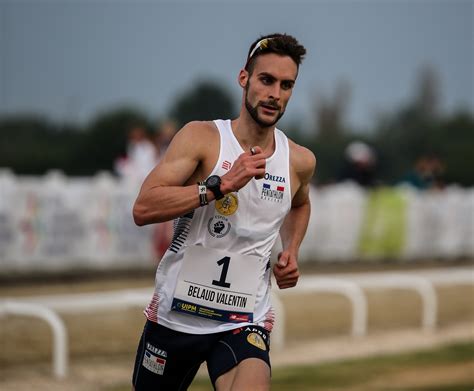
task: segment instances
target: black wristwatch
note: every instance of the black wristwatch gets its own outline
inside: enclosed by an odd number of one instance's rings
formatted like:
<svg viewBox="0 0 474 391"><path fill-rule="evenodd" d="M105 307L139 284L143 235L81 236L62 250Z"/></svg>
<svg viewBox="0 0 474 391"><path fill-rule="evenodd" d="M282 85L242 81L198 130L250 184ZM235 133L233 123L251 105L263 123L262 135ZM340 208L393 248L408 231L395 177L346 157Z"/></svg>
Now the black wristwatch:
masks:
<svg viewBox="0 0 474 391"><path fill-rule="evenodd" d="M217 175L213 175L206 179L205 184L208 190L209 189L213 193L217 201L224 197L224 195L221 191L220 187L221 183L221 178Z"/></svg>

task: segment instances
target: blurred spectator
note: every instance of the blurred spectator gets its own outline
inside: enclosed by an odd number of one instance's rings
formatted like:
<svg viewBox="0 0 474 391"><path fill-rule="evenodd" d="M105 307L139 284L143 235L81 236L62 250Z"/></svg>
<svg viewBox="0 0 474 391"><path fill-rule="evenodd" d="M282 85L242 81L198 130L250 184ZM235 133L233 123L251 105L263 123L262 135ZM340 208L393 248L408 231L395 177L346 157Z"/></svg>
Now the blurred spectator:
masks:
<svg viewBox="0 0 474 391"><path fill-rule="evenodd" d="M433 154L423 154L417 158L412 170L402 179L402 183L409 184L416 188L421 190L436 189L440 189L444 187L444 180L443 180L445 168L444 164L439 157Z"/></svg>
<svg viewBox="0 0 474 391"><path fill-rule="evenodd" d="M126 151L126 156L118 158L115 163L116 172L123 178L130 179L137 183L141 183L158 162L162 159L169 145L177 130L174 122L169 120L162 123L157 130L154 140L150 138L144 126L137 124L131 125L128 135ZM155 255L160 259L168 248L171 242L173 234L173 221L169 221L155 225L153 236L153 243Z"/></svg>
<svg viewBox="0 0 474 391"><path fill-rule="evenodd" d="M128 134L127 149L126 156L116 160L115 168L117 173L124 178L136 180L142 182L148 174L157 163L157 155L155 147L148 135L144 126L140 125L132 125Z"/></svg>
<svg viewBox="0 0 474 391"><path fill-rule="evenodd" d="M177 131L176 123L172 120L168 120L163 122L159 128L156 135L155 142L157 153L157 159L159 162L164 155L172 139Z"/></svg>
<svg viewBox="0 0 474 391"><path fill-rule="evenodd" d="M372 148L368 145L360 141L356 141L351 143L346 147L344 155L345 159L343 169L339 177L340 182L348 180L353 181L363 187L370 187L375 185L376 156Z"/></svg>

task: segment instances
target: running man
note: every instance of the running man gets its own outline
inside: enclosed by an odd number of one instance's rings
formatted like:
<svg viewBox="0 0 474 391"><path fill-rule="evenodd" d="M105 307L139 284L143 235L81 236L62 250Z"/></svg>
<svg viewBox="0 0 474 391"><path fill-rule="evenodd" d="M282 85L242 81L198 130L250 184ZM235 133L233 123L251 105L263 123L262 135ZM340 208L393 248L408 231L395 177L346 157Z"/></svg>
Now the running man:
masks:
<svg viewBox="0 0 474 391"><path fill-rule="evenodd" d="M135 391L153 390L168 391L187 390L201 364L206 361L211 382L218 391L257 391L270 389L270 334L275 319L270 300L270 279L272 270L280 289L295 287L299 276L297 261L298 251L306 230L310 214L309 185L316 163L314 155L307 149L289 140L275 125L284 113L297 78L299 66L307 50L293 37L285 34L272 34L256 40L250 47L245 66L238 75L238 82L243 91L240 114L237 119L187 123L175 136L164 157L145 180L134 206L134 220L140 226L175 219L175 231L172 243L158 266L154 296L145 311L147 319L137 352L133 380ZM283 249L273 269L270 264L270 252L279 234L282 240Z"/></svg>

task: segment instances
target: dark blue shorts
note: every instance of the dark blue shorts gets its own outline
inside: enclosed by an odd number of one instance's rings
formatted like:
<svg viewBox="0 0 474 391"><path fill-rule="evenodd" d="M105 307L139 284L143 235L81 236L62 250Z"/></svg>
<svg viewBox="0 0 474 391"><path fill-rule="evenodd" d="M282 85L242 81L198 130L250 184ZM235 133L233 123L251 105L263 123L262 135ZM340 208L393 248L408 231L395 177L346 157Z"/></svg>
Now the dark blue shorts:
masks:
<svg viewBox="0 0 474 391"><path fill-rule="evenodd" d="M256 326L247 326L224 332L213 334L188 334L172 330L151 321L147 321L138 347L132 381L136 391L185 391L192 382L201 364L206 361L210 378L214 386L216 379L231 369L245 359L250 358L259 358L266 362L270 368L269 350L270 346L270 335L264 328Z"/></svg>

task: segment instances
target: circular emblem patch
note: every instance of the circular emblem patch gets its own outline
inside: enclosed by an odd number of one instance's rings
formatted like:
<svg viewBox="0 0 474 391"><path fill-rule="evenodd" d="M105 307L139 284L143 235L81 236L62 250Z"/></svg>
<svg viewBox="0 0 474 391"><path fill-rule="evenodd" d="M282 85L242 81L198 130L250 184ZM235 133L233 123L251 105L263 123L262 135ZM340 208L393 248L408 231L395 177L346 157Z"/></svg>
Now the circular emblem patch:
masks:
<svg viewBox="0 0 474 391"><path fill-rule="evenodd" d="M262 337L259 334L255 333L250 333L247 337L247 341L251 344L262 350L266 351L267 349Z"/></svg>
<svg viewBox="0 0 474 391"><path fill-rule="evenodd" d="M226 218L222 216L216 215L208 221L208 229L209 233L212 237L221 238L228 234L229 230L230 232L231 225L227 218Z"/></svg>
<svg viewBox="0 0 474 391"><path fill-rule="evenodd" d="M229 216L233 214L237 211L238 207L238 200L237 195L233 193L229 193L224 196L224 198L215 201L215 207L218 212L222 215L227 216Z"/></svg>

